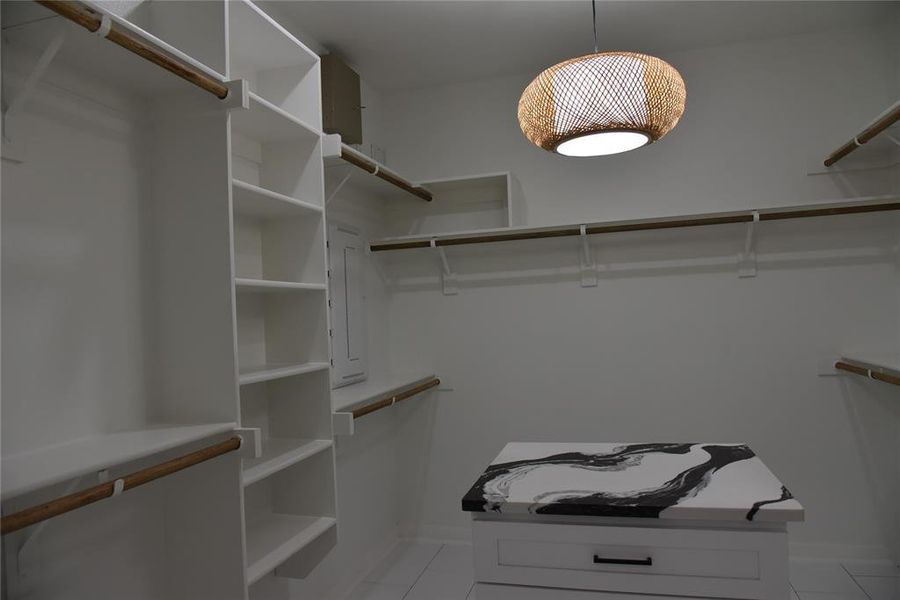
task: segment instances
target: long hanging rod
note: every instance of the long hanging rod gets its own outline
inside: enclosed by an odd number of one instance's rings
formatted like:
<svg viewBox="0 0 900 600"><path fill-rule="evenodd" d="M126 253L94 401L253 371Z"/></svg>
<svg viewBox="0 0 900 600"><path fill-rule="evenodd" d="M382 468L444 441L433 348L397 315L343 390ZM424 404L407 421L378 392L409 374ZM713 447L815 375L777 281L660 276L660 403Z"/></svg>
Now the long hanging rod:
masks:
<svg viewBox="0 0 900 600"><path fill-rule="evenodd" d="M433 379L395 395L390 395L352 411L352 415L354 419L361 417L409 398L441 384L441 380L437 378Z"/></svg>
<svg viewBox="0 0 900 600"><path fill-rule="evenodd" d="M900 100L890 108L867 127L858 135L831 153L824 161L824 166L829 167L848 155L867 142L900 120Z"/></svg>
<svg viewBox="0 0 900 600"><path fill-rule="evenodd" d="M768 221L900 210L900 202L856 202L840 205L767 209L754 211L715 213L693 217L654 219L588 224L584 228L584 233L589 235L624 232L753 222L757 217L759 221ZM371 252L488 243L532 239L565 237L582 235L582 225L564 225L566 226L491 232L485 234L437 236L410 240L375 242L370 245Z"/></svg>
<svg viewBox="0 0 900 600"><path fill-rule="evenodd" d="M225 454L240 449L242 441L240 437L236 436L226 440L156 465L142 469L115 480L94 486L9 515L4 515L0 521L0 534L8 534L40 522L112 496Z"/></svg>
<svg viewBox="0 0 900 600"><path fill-rule="evenodd" d="M369 173L374 175L395 186L428 202L432 201L433 197L432 193L428 190L420 186L417 186L405 180L391 171L372 161L362 154L342 146L341 153L341 159Z"/></svg>
<svg viewBox="0 0 900 600"><path fill-rule="evenodd" d="M109 30L104 37L112 42L165 69L221 99L227 98L228 88L221 82L180 60L171 56L129 31L123 29L114 21L110 21ZM104 18L111 19L108 15L99 12L81 2L73 0L34 0L39 4L94 33L98 32L104 24Z"/></svg>
<svg viewBox="0 0 900 600"><path fill-rule="evenodd" d="M900 377L893 375L854 365L841 361L837 361L834 366L837 369L849 372L872 379L900 386Z"/></svg>

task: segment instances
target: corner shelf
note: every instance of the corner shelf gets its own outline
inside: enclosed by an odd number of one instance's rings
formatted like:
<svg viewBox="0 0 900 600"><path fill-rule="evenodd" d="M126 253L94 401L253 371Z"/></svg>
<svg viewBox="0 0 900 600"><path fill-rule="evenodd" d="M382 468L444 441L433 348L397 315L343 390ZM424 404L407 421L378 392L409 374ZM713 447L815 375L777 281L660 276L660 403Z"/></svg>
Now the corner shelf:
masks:
<svg viewBox="0 0 900 600"><path fill-rule="evenodd" d="M374 377L362 382L348 385L332 390L332 429L336 435L353 435L355 431L353 411L355 407L398 394L411 389L436 377L432 371L413 373L397 373Z"/></svg>
<svg viewBox="0 0 900 600"><path fill-rule="evenodd" d="M142 429L95 435L50 447L4 456L2 460L3 481L2 486L2 499L13 497L84 475L142 458L187 444L232 431L237 425L232 422L192 425L150 425Z"/></svg>
<svg viewBox="0 0 900 600"><path fill-rule="evenodd" d="M282 438L270 438L263 441L263 449L261 457L253 459L245 459L243 463L242 480L244 486L250 485L331 447L334 443L330 440L317 440Z"/></svg>
<svg viewBox="0 0 900 600"><path fill-rule="evenodd" d="M323 136L323 155L326 171L340 171L341 176L349 176L352 185L379 197L393 199L401 197L424 203L431 201L433 195L430 190L401 176L394 171L347 145L342 143L339 134L332 134ZM341 184L337 183L332 193L336 192Z"/></svg>
<svg viewBox="0 0 900 600"><path fill-rule="evenodd" d="M242 368L239 377L239 385L246 385L279 379L323 370L327 370L331 365L327 362L309 362L300 364L269 364L256 366L252 367Z"/></svg>
<svg viewBox="0 0 900 600"><path fill-rule="evenodd" d="M333 517L317 517L275 513L249 514L246 521L247 566L246 571L247 584L251 585L273 570L285 561L337 525Z"/></svg>
<svg viewBox="0 0 900 600"><path fill-rule="evenodd" d="M265 219L300 217L321 215L323 211L322 207L237 179L232 179L232 187L233 207L236 214L243 216Z"/></svg>

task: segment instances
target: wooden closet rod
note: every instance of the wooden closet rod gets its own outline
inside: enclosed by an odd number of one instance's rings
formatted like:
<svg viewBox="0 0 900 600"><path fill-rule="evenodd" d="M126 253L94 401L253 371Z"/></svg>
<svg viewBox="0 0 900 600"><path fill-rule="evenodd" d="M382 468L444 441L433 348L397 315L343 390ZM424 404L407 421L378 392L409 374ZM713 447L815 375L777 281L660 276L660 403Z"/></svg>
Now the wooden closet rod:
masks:
<svg viewBox="0 0 900 600"><path fill-rule="evenodd" d="M411 184L392 172L384 168L360 154L341 148L341 158L345 161L378 177L391 184L428 202L432 201L433 197L432 193L424 188Z"/></svg>
<svg viewBox="0 0 900 600"><path fill-rule="evenodd" d="M724 213L693 217L681 218L588 224L585 228L585 233L590 235L599 234L713 225L733 223L746 223L754 221L754 210L741 213ZM456 237L434 237L434 246L450 246L534 239L564 237L581 235L581 225L569 225L556 228L525 229L507 232L500 231L479 235L467 235ZM900 210L900 201L851 205L807 207L762 210L758 211L760 221L767 221L876 212ZM372 252L432 247L432 238L403 241L388 241L371 243L370 248Z"/></svg>
<svg viewBox="0 0 900 600"><path fill-rule="evenodd" d="M885 373L850 364L842 361L837 361L834 366L837 369L846 371L872 379L900 386L900 377Z"/></svg>
<svg viewBox="0 0 900 600"><path fill-rule="evenodd" d="M195 68L155 47L132 32L123 29L113 20L109 31L104 37L114 43L165 69L221 99L227 98L228 89L224 84ZM73 0L34 0L39 4L92 32L96 32L101 28L104 15L81 2Z"/></svg>
<svg viewBox="0 0 900 600"><path fill-rule="evenodd" d="M433 379L395 395L388 396L359 408L352 411L353 418L355 419L392 405L437 386L441 383L439 378L433 378Z"/></svg>
<svg viewBox="0 0 900 600"><path fill-rule="evenodd" d="M4 535L112 496L119 492L131 489L241 448L242 439L236 436L229 439L153 466L142 469L115 480L94 486L9 515L4 515L0 521L0 534ZM120 489L116 492L116 485L120 480Z"/></svg>
<svg viewBox="0 0 900 600"><path fill-rule="evenodd" d="M825 159L824 164L828 168L854 151L861 146L900 120L900 102L897 102L894 106L889 109L853 139L852 139L833 152Z"/></svg>

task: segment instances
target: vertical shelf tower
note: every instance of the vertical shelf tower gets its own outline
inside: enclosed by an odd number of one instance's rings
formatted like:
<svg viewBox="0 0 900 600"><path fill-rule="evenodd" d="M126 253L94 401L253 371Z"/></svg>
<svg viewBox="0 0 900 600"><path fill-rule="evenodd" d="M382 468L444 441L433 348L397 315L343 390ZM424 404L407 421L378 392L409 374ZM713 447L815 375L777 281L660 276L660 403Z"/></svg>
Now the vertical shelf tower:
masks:
<svg viewBox="0 0 900 600"><path fill-rule="evenodd" d="M270 596L271 585L253 586L267 575L304 578L336 541L334 454L330 410L329 353L319 57L248 0L233 0L228 3L229 79L245 79L249 88L249 109L230 113L230 135L235 311L241 426L261 429L263 456L243 461L242 474L246 551L246 579L252 597Z"/></svg>

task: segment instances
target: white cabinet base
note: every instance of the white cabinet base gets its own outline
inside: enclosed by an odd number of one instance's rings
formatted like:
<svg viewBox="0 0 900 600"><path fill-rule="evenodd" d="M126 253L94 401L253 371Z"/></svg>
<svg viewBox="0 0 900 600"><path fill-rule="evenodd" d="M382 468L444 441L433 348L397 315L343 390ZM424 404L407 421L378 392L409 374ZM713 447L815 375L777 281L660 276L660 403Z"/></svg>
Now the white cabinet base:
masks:
<svg viewBox="0 0 900 600"><path fill-rule="evenodd" d="M493 599L626 599L667 597L766 600L789 600L787 533L784 524L722 523L676 520L635 518L523 516L516 518L480 514L472 521L478 600Z"/></svg>
<svg viewBox="0 0 900 600"><path fill-rule="evenodd" d="M520 586L476 583L474 593L478 600L697 600L697 597L674 596L668 595L664 596L609 592L599 592L553 588L524 587ZM786 591L777 599L790 597L790 592Z"/></svg>

